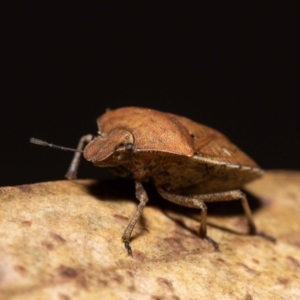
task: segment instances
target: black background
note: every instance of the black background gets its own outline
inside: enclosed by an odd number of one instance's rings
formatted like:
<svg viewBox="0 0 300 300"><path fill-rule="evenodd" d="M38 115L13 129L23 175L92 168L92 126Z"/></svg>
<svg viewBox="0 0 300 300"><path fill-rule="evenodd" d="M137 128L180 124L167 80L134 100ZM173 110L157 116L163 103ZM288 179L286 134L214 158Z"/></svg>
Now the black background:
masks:
<svg viewBox="0 0 300 300"><path fill-rule="evenodd" d="M254 6L221 4L211 5L194 5L174 2L167 4L144 3L140 5L120 4L108 5L62 1L49 3L41 0L38 5L27 1L22 4L12 3L2 8L1 29L1 59L4 64L1 68L1 127L0 185L12 185L62 179L72 157L72 153L36 146L28 142L31 136L73 148L83 134L97 132L95 119L107 109L128 106L138 106L149 107L182 115L220 130L266 169L300 169L299 116L299 34L299 10L285 3ZM99 178L107 175L87 162L83 162L79 171L79 178Z"/></svg>

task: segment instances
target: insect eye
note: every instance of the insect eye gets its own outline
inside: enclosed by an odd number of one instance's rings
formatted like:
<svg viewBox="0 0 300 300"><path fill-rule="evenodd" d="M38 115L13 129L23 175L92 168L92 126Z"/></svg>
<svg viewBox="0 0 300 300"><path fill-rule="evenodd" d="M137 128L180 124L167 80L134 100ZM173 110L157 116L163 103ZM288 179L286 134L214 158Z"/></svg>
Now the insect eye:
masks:
<svg viewBox="0 0 300 300"><path fill-rule="evenodd" d="M125 146L125 151L127 152L131 152L133 149L133 144L131 143L127 143Z"/></svg>

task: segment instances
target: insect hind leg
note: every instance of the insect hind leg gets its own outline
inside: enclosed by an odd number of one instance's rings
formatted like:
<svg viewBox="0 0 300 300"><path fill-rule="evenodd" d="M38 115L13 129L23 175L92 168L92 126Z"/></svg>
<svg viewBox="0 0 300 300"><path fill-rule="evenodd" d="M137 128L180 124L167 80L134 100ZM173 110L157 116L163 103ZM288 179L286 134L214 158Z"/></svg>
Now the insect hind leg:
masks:
<svg viewBox="0 0 300 300"><path fill-rule="evenodd" d="M233 190L231 191L222 192L204 195L199 195L202 197L204 196L206 199L203 198L203 201L208 202L226 201L237 200L241 200L242 206L244 210L245 215L248 222L248 228L249 226L248 233L251 235L257 235L274 242L276 241L275 238L263 232L257 230L256 226L254 222L250 207L246 196L242 191L238 190Z"/></svg>
<svg viewBox="0 0 300 300"><path fill-rule="evenodd" d="M158 191L162 197L170 201L180 205L189 207L193 208L197 208L201 209L201 218L200 233L200 237L206 240L213 245L216 250L218 249L218 244L213 240L207 236L206 222L207 216L207 210L206 206L204 202L217 202L222 201L241 200L242 205L248 222L249 229L248 233L252 235L258 235L271 241L275 243L275 238L264 233L265 232L258 231L255 225L251 211L245 194L239 190L235 190L223 192L197 195L185 196L170 193L158 187Z"/></svg>

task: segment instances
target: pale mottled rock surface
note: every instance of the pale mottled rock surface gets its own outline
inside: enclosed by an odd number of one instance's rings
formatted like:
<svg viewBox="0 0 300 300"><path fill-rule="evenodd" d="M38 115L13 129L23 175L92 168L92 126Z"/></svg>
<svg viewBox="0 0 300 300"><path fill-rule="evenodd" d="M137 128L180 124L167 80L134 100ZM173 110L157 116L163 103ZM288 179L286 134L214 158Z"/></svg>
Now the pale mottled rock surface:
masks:
<svg viewBox="0 0 300 300"><path fill-rule="evenodd" d="M134 198L134 190L132 182L116 180L98 182L86 180L50 182L21 186L0 188L0 299L14 299L31 300L56 299L60 300L77 299L258 299L300 299L300 172L268 172L262 179L248 185L248 189L263 203L254 211L254 218L258 228L276 237L277 243L272 243L259 237L248 236L240 233L246 231L246 224L242 213L230 214L219 212L216 206L208 209L209 235L220 243L220 252L214 252L211 246L197 237L196 232L199 226L199 214L195 211L168 204L152 192L149 205L145 208L142 221L137 224L132 239L133 257L128 257L121 243L121 236L138 203ZM233 207L239 207L240 203L235 203Z"/></svg>

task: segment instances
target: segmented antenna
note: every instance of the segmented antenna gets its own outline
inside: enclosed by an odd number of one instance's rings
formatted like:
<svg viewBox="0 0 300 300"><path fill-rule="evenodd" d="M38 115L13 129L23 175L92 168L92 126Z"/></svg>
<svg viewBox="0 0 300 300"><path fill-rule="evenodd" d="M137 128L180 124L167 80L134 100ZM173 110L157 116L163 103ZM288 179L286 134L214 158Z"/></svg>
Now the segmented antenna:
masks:
<svg viewBox="0 0 300 300"><path fill-rule="evenodd" d="M30 142L37 145L46 146L56 149L65 150L65 151L80 152L82 153L84 151L80 150L79 150L71 148L60 146L46 142L47 141L43 141L39 139L34 138L30 138Z"/></svg>

